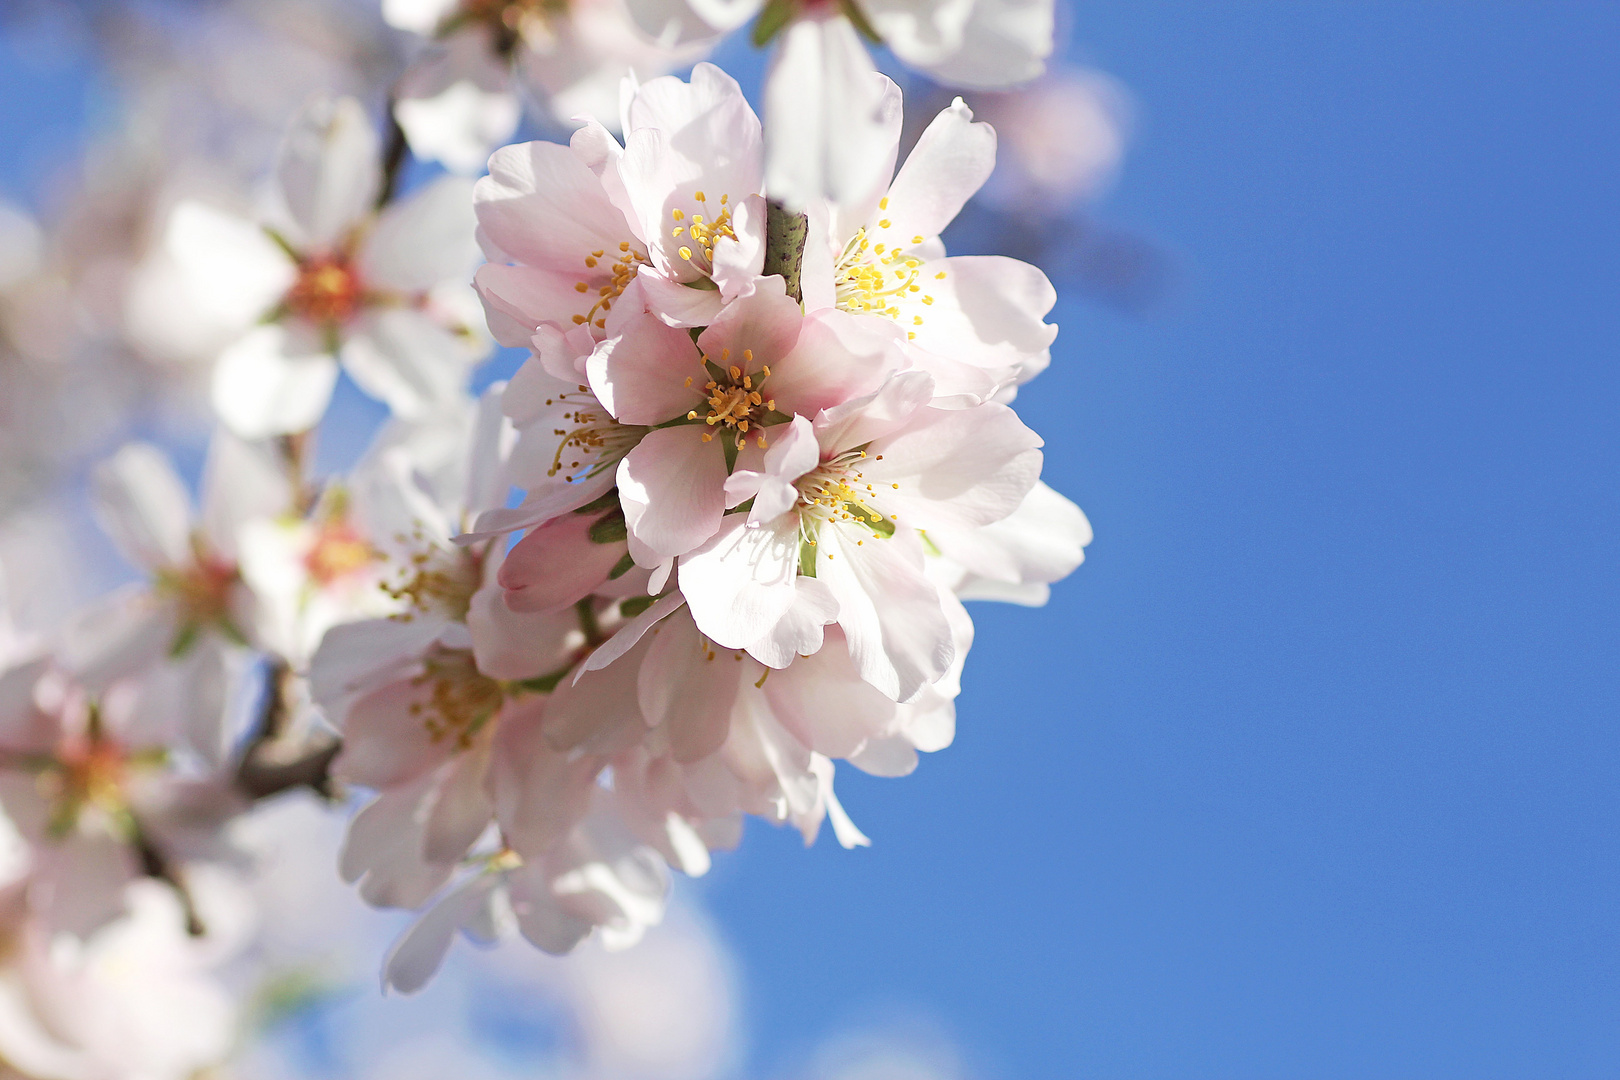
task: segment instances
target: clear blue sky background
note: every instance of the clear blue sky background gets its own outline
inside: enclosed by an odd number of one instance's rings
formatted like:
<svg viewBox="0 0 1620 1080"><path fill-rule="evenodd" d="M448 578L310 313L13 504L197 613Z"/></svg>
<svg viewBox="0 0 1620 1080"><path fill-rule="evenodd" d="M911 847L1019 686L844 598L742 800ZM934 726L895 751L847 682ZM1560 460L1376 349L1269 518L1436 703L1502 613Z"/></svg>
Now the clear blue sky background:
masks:
<svg viewBox="0 0 1620 1080"><path fill-rule="evenodd" d="M1066 298L1053 366L1019 401L1027 420L1047 437L1047 478L1086 508L1099 534L1084 568L1040 611L981 606L955 745L905 781L877 781L841 769L840 793L876 846L853 854L761 826L699 886L743 962L753 1076L790 1075L824 1034L909 1008L934 1015L984 1078L1612 1077L1620 1074L1620 763L1617 546L1620 526L1620 7L1606 4L1172 4L1084 3L1069 54L1117 75L1137 96L1142 121L1120 186L1098 213L1173 253L1178 286L1157 312L1141 319ZM0 136L37 142L38 103L0 69ZM17 159L0 165L0 190L18 190Z"/></svg>

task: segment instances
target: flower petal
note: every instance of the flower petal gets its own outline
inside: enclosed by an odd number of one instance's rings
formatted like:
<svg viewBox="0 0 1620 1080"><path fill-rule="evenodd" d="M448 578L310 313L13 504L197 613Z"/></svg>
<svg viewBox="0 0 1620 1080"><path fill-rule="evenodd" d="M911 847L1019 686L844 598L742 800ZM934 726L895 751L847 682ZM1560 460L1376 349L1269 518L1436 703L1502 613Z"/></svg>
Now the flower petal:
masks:
<svg viewBox="0 0 1620 1080"><path fill-rule="evenodd" d="M221 355L212 375L212 403L221 420L239 437L253 439L305 431L314 427L325 411L337 379L338 365L330 355L291 335L280 325L267 325L251 330Z"/></svg>
<svg viewBox="0 0 1620 1080"><path fill-rule="evenodd" d="M662 557L683 555L709 539L719 526L724 509L725 460L719 440L701 441L708 432L707 425L690 425L651 430L620 463L617 476L621 502L630 532L644 545Z"/></svg>
<svg viewBox="0 0 1620 1080"><path fill-rule="evenodd" d="M377 136L371 121L359 103L351 98L313 100L296 116L283 141L276 168L280 194L297 235L286 238L297 246L330 251L369 214L381 182Z"/></svg>

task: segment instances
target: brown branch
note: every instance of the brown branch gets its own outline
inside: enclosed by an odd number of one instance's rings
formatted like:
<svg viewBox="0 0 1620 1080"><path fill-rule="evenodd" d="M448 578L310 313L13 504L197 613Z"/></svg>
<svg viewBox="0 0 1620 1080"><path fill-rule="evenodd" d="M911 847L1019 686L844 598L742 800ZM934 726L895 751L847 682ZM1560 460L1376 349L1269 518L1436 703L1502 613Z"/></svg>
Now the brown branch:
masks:
<svg viewBox="0 0 1620 1080"><path fill-rule="evenodd" d="M296 677L284 662L272 662L266 677L263 703L258 724L239 760L235 779L237 788L251 800L262 800L298 787L307 787L325 799L337 799L340 793L330 770L331 763L341 749L340 740L320 734L301 747L291 748L284 743L289 715L288 697Z"/></svg>

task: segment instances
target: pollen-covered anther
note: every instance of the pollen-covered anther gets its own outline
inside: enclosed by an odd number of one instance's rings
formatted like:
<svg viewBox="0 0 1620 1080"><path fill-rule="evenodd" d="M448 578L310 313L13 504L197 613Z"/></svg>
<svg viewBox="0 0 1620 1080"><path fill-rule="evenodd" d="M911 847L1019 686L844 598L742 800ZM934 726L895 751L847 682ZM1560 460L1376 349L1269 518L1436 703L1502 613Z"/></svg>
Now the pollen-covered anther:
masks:
<svg viewBox="0 0 1620 1080"><path fill-rule="evenodd" d="M433 743L453 739L458 749L471 747L473 739L503 704L504 694L499 683L478 671L472 652L435 646L423 659L423 670L410 680L413 687L426 688L426 694L409 706L409 713L422 723Z"/></svg>

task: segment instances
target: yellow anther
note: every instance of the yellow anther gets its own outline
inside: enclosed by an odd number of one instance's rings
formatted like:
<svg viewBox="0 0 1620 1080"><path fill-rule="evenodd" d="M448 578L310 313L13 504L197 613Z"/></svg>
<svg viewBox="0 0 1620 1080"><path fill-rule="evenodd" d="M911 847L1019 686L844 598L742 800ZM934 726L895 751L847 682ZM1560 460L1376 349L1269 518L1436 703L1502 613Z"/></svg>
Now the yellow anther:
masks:
<svg viewBox="0 0 1620 1080"><path fill-rule="evenodd" d="M920 244L924 242L925 238L921 234L915 235L912 239L912 244Z"/></svg>
<svg viewBox="0 0 1620 1080"><path fill-rule="evenodd" d="M683 226L677 226L672 229L671 234L672 238L679 238L685 230Z"/></svg>
<svg viewBox="0 0 1620 1080"><path fill-rule="evenodd" d="M885 210L888 208L889 200L886 195L885 197L881 198L879 204L879 210Z"/></svg>
<svg viewBox="0 0 1620 1080"><path fill-rule="evenodd" d="M678 250L679 255L685 260L691 260L693 256L693 253L690 247L682 246Z"/></svg>
<svg viewBox="0 0 1620 1080"><path fill-rule="evenodd" d="M581 281L576 283L575 288L576 292L585 293L588 291L588 286L586 282Z"/></svg>
<svg viewBox="0 0 1620 1080"><path fill-rule="evenodd" d="M677 208L672 210L672 219L678 221L684 220L685 217L684 210Z"/></svg>
<svg viewBox="0 0 1620 1080"><path fill-rule="evenodd" d="M697 190L694 195L695 200L701 203L706 201L705 195L702 190Z"/></svg>
<svg viewBox="0 0 1620 1080"><path fill-rule="evenodd" d="M597 264L597 260L595 257L587 256L584 261L587 268L594 268Z"/></svg>

